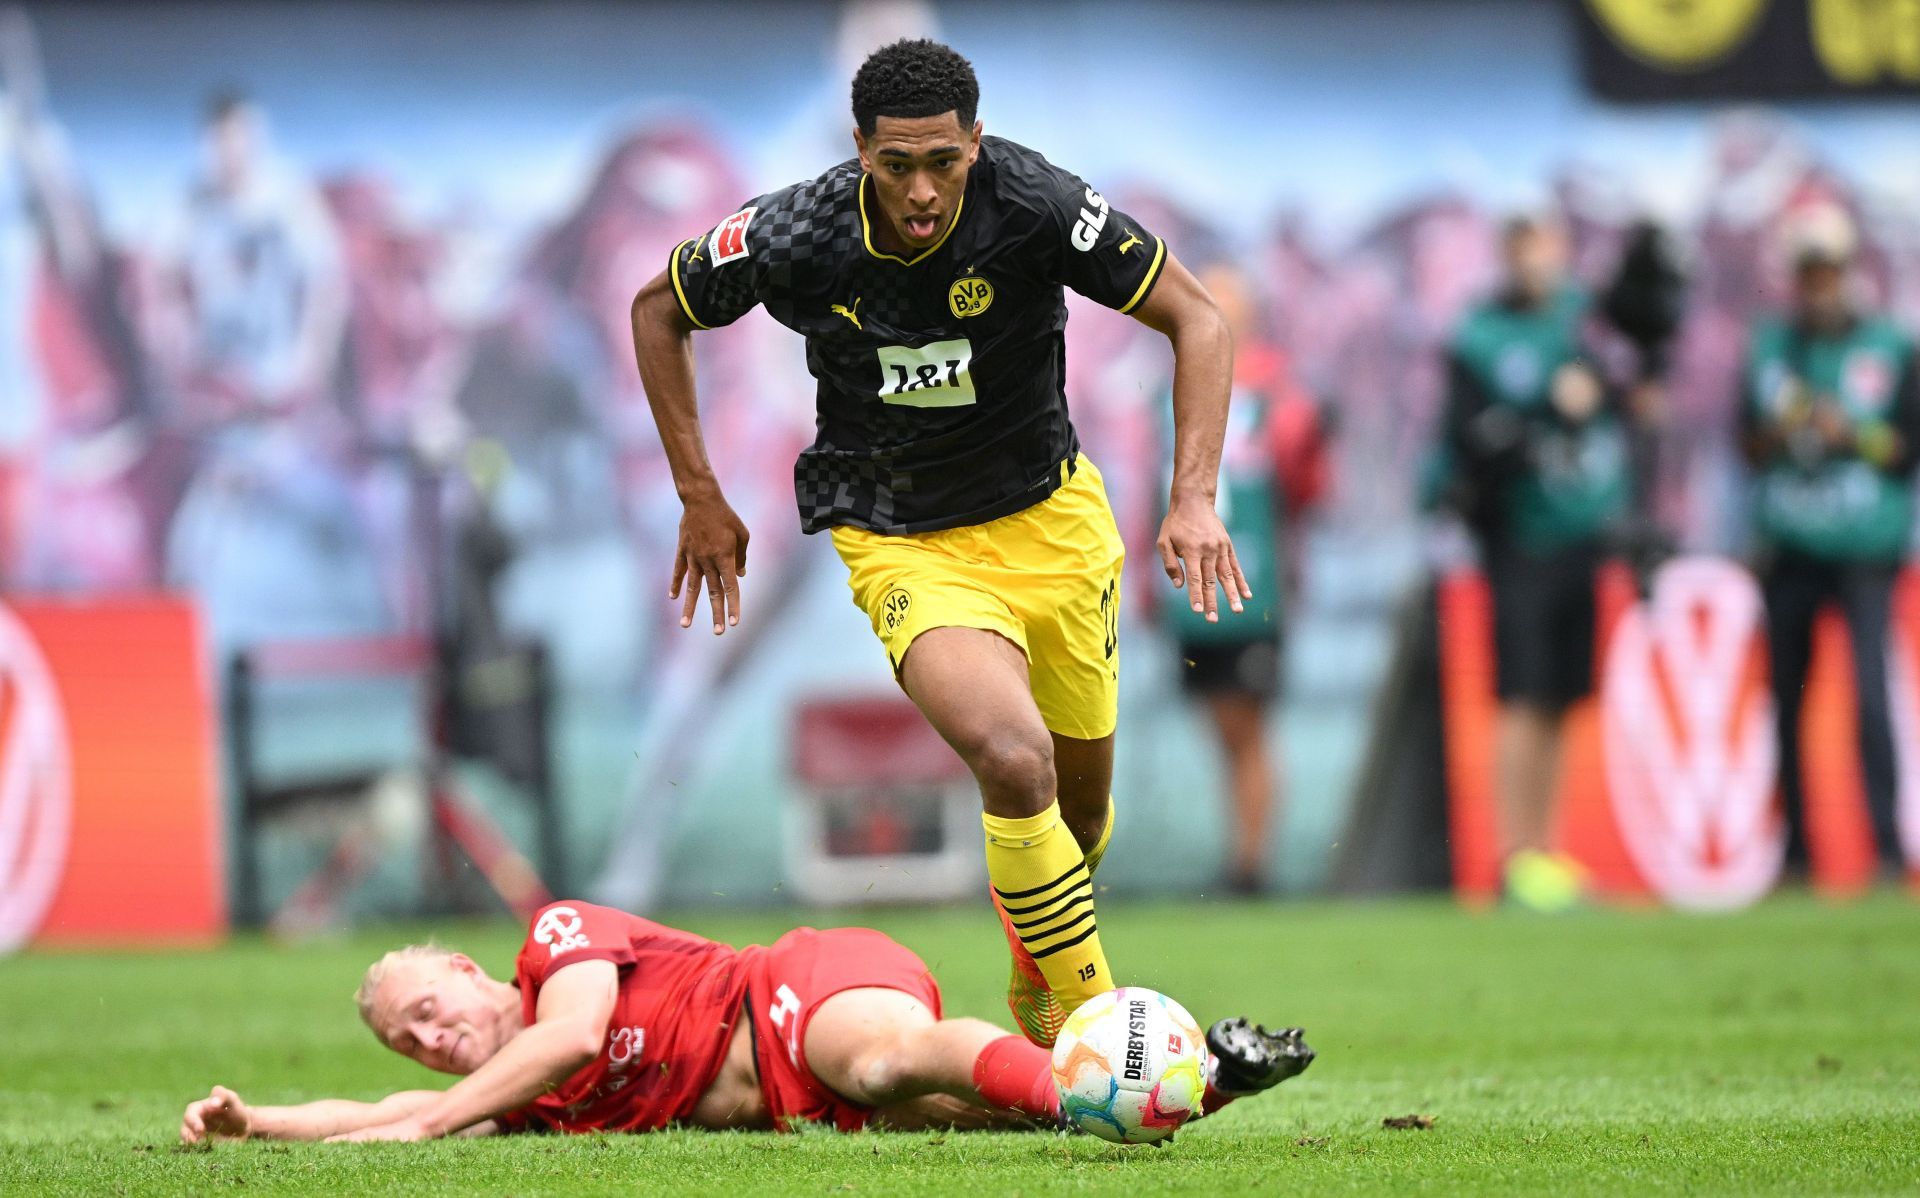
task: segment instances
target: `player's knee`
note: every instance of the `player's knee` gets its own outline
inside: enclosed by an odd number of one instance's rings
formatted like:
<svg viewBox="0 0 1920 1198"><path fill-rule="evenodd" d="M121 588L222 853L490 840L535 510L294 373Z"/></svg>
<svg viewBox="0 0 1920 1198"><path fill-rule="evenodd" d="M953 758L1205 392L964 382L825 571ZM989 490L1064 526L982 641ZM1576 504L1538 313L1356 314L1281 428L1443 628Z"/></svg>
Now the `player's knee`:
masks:
<svg viewBox="0 0 1920 1198"><path fill-rule="evenodd" d="M915 1096L923 1087L915 1086L914 1055L906 1037L893 1037L874 1045L855 1060L849 1070L852 1086L861 1100L869 1104L882 1104Z"/></svg>
<svg viewBox="0 0 1920 1198"><path fill-rule="evenodd" d="M1008 731L988 735L968 761L992 808L1003 808L994 813L1012 816L1032 815L1044 810L1053 801L1056 785L1052 747L1047 737Z"/></svg>

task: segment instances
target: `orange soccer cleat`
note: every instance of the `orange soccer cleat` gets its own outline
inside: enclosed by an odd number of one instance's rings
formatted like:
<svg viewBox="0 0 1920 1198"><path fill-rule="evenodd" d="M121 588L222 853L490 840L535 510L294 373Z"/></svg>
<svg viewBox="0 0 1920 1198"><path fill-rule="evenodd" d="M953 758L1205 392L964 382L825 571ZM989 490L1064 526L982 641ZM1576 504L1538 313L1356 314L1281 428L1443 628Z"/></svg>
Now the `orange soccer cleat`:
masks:
<svg viewBox="0 0 1920 1198"><path fill-rule="evenodd" d="M989 895L1007 938L1012 959L1007 1002L1017 1028L1026 1039L1042 1048L1051 1049L1069 1014L1052 991L1044 975L1020 937L998 896L989 885Z"/></svg>

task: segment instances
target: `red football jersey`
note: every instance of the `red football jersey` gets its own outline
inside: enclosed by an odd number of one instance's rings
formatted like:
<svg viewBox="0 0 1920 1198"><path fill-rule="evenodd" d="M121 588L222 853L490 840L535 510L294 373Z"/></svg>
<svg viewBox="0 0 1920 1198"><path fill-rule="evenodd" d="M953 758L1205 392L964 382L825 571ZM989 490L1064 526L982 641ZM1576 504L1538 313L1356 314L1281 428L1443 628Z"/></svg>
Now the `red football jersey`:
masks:
<svg viewBox="0 0 1920 1198"><path fill-rule="evenodd" d="M619 991L604 1046L597 1058L548 1094L500 1121L511 1130L540 1125L566 1132L655 1130L688 1116L721 1067L746 997L750 959L765 950L741 950L613 909L574 900L560 900L537 911L515 967L527 1025L534 1023L540 988L554 972L579 961L610 960L619 967Z"/></svg>

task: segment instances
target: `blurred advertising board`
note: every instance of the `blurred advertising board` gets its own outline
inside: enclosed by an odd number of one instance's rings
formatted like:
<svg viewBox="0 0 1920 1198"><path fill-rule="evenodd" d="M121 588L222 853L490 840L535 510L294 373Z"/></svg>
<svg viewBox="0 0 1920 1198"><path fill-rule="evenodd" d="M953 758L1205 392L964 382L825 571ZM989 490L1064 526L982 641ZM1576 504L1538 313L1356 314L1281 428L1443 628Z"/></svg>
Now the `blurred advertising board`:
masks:
<svg viewBox="0 0 1920 1198"><path fill-rule="evenodd" d="M23 599L0 602L0 953L26 945L205 942L223 934L227 923L214 744L214 713L195 610L182 598L160 596L76 602Z"/></svg>
<svg viewBox="0 0 1920 1198"><path fill-rule="evenodd" d="M1920 4L1912 0L1691 0L1685 4L1648 0L1572 0L1579 13L1582 62L1589 87L1605 100L1660 101L1712 99L1765 100L1810 96L1892 96L1920 94Z"/></svg>
<svg viewBox="0 0 1920 1198"><path fill-rule="evenodd" d="M1749 572L1729 559L1684 556L1661 567L1648 598L1639 600L1624 568L1602 576L1596 694L1573 709L1560 778L1559 846L1587 866L1596 894L1613 899L1651 899L1694 909L1736 908L1762 896L1778 881L1784 850L1771 699L1768 693L1760 593ZM1444 578L1439 586L1440 672L1455 888L1468 901L1490 901L1500 894L1500 866L1493 787L1496 722L1490 596L1483 576L1464 570ZM1844 623L1828 611L1817 624L1802 725L1802 757L1813 885L1828 892L1850 892L1868 884L1876 871L1856 749L1854 693ZM1896 743L1900 750L1900 825L1911 859L1920 825L1920 574L1910 569L1896 590L1891 680Z"/></svg>

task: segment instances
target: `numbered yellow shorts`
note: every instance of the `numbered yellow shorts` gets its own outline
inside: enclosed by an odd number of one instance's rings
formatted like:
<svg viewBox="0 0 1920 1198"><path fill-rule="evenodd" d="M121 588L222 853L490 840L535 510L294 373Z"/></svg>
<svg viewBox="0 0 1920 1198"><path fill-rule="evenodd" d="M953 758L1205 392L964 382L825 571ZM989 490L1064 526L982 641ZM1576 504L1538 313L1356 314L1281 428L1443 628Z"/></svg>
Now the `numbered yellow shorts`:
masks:
<svg viewBox="0 0 1920 1198"><path fill-rule="evenodd" d="M896 671L914 640L928 629L957 626L995 631L1020 647L1028 659L1033 696L1049 730L1064 736L1094 740L1113 733L1117 720L1119 583L1124 551L1099 471L1082 455L1065 485L1035 506L988 523L926 533L889 535L844 526L831 531L835 547L850 571L849 582L855 603L867 613Z"/></svg>

